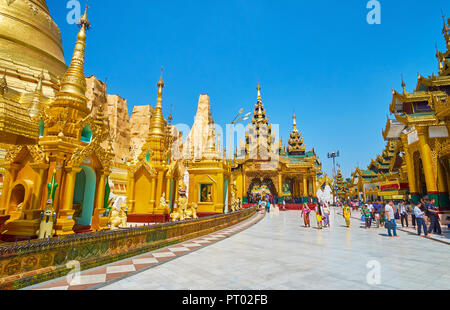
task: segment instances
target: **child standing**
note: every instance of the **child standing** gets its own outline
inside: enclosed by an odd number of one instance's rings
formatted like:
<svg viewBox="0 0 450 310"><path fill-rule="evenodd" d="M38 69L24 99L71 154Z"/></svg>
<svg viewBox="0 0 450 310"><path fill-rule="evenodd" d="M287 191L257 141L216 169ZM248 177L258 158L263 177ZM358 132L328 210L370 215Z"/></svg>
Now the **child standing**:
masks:
<svg viewBox="0 0 450 310"><path fill-rule="evenodd" d="M363 211L365 219L365 227L366 229L370 229L371 227L372 216L370 208L367 204L363 207Z"/></svg>
<svg viewBox="0 0 450 310"><path fill-rule="evenodd" d="M322 229L323 225L322 221L323 221L322 215L321 212L319 205L316 209L316 217L318 228L318 229Z"/></svg>

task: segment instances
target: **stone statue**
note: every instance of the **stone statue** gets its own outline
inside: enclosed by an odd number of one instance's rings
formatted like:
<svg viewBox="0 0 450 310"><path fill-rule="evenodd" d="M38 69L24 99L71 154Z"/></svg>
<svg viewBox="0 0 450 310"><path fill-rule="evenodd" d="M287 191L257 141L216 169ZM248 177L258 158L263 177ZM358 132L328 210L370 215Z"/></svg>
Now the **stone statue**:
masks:
<svg viewBox="0 0 450 310"><path fill-rule="evenodd" d="M110 230L115 230L121 228L126 228L127 226L127 215L125 211L126 205L127 204L122 203L120 208L119 210L115 208L111 211L110 216L108 223L110 226Z"/></svg>
<svg viewBox="0 0 450 310"><path fill-rule="evenodd" d="M164 193L163 193L160 199L160 208L165 210L167 213L164 214L169 214L170 212L170 208L169 204L170 202L165 198L166 194Z"/></svg>
<svg viewBox="0 0 450 310"><path fill-rule="evenodd" d="M180 180L178 192L179 196L177 200L176 207L170 215L172 222L180 221L184 221L186 219L198 219L197 210L198 206L194 203L189 205L188 200L186 196L186 186L183 180Z"/></svg>
<svg viewBox="0 0 450 310"><path fill-rule="evenodd" d="M36 231L36 235L38 236L38 239L42 239L51 238L55 234L55 230L53 229L54 223L56 220L56 214L53 209L53 204L51 200L49 200L45 209L41 213L41 221L39 230Z"/></svg>

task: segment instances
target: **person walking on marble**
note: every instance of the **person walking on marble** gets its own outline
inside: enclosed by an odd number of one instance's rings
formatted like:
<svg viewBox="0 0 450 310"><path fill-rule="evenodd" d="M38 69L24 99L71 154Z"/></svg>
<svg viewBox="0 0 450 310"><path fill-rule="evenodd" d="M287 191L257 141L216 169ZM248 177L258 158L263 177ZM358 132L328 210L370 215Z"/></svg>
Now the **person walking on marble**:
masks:
<svg viewBox="0 0 450 310"><path fill-rule="evenodd" d="M408 229L409 225L408 220L408 215L407 208L404 201L401 201L399 205L400 209L401 224L403 228L404 227L406 226ZM407 225L404 225L405 224Z"/></svg>
<svg viewBox="0 0 450 310"><path fill-rule="evenodd" d="M330 227L330 210L327 203L325 202L323 206L324 223L324 227Z"/></svg>
<svg viewBox="0 0 450 310"><path fill-rule="evenodd" d="M386 204L385 209L385 214L386 218L385 223L385 227L387 228L389 237L399 237L396 230L397 226L393 209L394 205L393 201L391 200ZM391 230L392 232L393 230L393 236L392 234Z"/></svg>
<svg viewBox="0 0 450 310"><path fill-rule="evenodd" d="M351 210L350 206L347 204L346 203L343 207L343 216L345 220L347 228L348 227L350 227L351 221L350 223Z"/></svg>
<svg viewBox="0 0 450 310"><path fill-rule="evenodd" d="M372 215L370 207L369 208L368 204L367 204L363 206L363 213L365 221L365 229L369 229L371 228L372 220Z"/></svg>
<svg viewBox="0 0 450 310"><path fill-rule="evenodd" d="M435 234L440 235L442 234L442 233L439 221L438 210L435 206L435 201L433 198L427 205L428 216L430 220L430 225L427 232Z"/></svg>
<svg viewBox="0 0 450 310"><path fill-rule="evenodd" d="M310 227L310 214L311 210L310 209L307 205L308 204L304 204L302 210L301 215L303 218L304 219L304 223L305 227Z"/></svg>
<svg viewBox="0 0 450 310"><path fill-rule="evenodd" d="M317 206L316 209L316 218L318 229L322 229L323 225L323 220L321 211L320 206Z"/></svg>
<svg viewBox="0 0 450 310"><path fill-rule="evenodd" d="M428 237L428 233L427 228L424 217L425 217L425 209L420 202L414 208L414 212L415 218L417 225L418 230L418 234L420 237L422 228L423 228L425 237Z"/></svg>

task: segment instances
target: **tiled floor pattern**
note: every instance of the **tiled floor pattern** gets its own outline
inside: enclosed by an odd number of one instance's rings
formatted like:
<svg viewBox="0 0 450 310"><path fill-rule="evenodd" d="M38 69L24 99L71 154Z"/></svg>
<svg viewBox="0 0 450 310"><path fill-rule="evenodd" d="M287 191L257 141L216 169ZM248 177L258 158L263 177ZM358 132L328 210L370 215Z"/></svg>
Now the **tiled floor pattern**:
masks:
<svg viewBox="0 0 450 310"><path fill-rule="evenodd" d="M101 267L81 272L78 278L71 276L62 278L33 286L26 289L41 290L80 290L91 289L134 274L161 264L178 257L192 252L209 245L227 238L246 229L261 220L265 215L260 213L245 221L229 228L192 240L165 248L156 251Z"/></svg>

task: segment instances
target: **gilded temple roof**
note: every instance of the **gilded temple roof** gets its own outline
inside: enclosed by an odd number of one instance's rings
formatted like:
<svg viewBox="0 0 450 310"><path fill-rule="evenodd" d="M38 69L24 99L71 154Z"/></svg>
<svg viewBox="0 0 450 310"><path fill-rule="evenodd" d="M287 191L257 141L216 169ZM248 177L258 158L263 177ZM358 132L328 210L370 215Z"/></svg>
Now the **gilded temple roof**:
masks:
<svg viewBox="0 0 450 310"><path fill-rule="evenodd" d="M307 147L303 145L303 138L301 138L301 134L298 130L297 128L296 117L294 113L293 118L293 130L290 135L290 139L288 140L288 144L287 151L289 155L301 155L305 154L306 148Z"/></svg>

